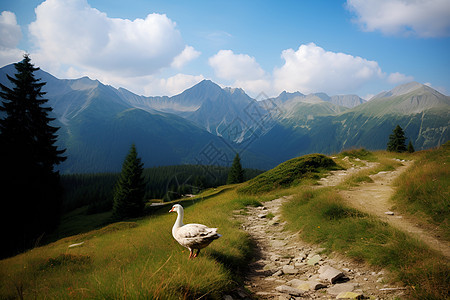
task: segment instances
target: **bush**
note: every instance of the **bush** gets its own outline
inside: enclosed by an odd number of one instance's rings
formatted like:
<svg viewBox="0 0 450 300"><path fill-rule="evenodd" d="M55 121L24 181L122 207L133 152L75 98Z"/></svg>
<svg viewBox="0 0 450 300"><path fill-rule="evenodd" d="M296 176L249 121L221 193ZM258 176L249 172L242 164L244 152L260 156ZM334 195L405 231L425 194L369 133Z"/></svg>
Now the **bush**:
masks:
<svg viewBox="0 0 450 300"><path fill-rule="evenodd" d="M250 180L247 185L239 189L239 193L253 194L257 194L274 190L281 188L286 188L300 183L302 179L309 178L317 179L320 172L324 170L329 170L338 168L335 162L331 159L324 155L318 154L311 154L289 160L266 172Z"/></svg>

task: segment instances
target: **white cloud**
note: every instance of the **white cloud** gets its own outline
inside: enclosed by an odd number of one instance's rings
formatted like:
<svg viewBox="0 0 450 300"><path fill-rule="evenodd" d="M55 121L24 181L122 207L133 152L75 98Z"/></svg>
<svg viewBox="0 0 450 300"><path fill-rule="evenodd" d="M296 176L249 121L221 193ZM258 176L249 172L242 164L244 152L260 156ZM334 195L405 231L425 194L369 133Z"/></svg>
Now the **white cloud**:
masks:
<svg viewBox="0 0 450 300"><path fill-rule="evenodd" d="M157 79L153 80L145 86L145 94L152 95L159 95L172 96L180 93L198 83L204 79L203 75L190 75L179 73L175 75L166 79L165 78Z"/></svg>
<svg viewBox="0 0 450 300"><path fill-rule="evenodd" d="M384 76L377 62L367 60L363 58L346 54L327 51L311 42L310 44L300 46L296 52L292 49L283 50L281 57L285 60L284 65L280 68L275 68L273 74L274 88L277 93L285 90L290 92L299 91L304 93L319 92L317 91L325 92L330 94L345 93L356 90L365 84L375 79L379 79Z"/></svg>
<svg viewBox="0 0 450 300"><path fill-rule="evenodd" d="M412 76L408 76L398 72L394 72L396 73L392 73L387 77L387 81L392 84L399 84L413 81L414 79L414 77Z"/></svg>
<svg viewBox="0 0 450 300"><path fill-rule="evenodd" d="M221 50L216 54L209 58L209 62L210 66L214 69L216 76L228 80L253 80L261 78L265 73L264 71L256 61L254 57L250 57L249 55L245 54L234 54L232 50Z"/></svg>
<svg viewBox="0 0 450 300"><path fill-rule="evenodd" d="M271 89L271 85L269 76L256 61L256 59L246 54L236 54L231 50L221 50L216 54L209 58L209 64L214 70L217 77L233 82L233 86L242 88L248 92L253 93L258 93L264 91L266 92Z"/></svg>
<svg viewBox="0 0 450 300"><path fill-rule="evenodd" d="M16 17L14 13L7 11L3 11L0 15L0 67L8 64L13 63L20 61L23 57L24 51L17 48L17 47L22 37L21 27L17 23Z"/></svg>
<svg viewBox="0 0 450 300"><path fill-rule="evenodd" d="M116 75L133 77L154 74L162 69L171 65L174 60L185 48L181 35L176 28L176 24L165 15L157 14L150 14L144 19L136 19L132 21L127 19L111 18L94 8L90 7L86 0L48 0L36 7L36 21L30 24L29 29L37 48L36 53L32 54L34 59L39 61L41 67L49 66L56 69L55 61L60 63L60 72L63 72L64 65L69 65L80 70L80 72L112 73Z"/></svg>
<svg viewBox="0 0 450 300"><path fill-rule="evenodd" d="M450 4L448 0L347 0L347 6L349 10L355 12L357 17L356 22L360 24L363 30L370 31L380 30L383 33L389 35L415 35L421 37L443 37L450 36Z"/></svg>
<svg viewBox="0 0 450 300"><path fill-rule="evenodd" d="M182 52L177 56L174 59L171 65L173 67L179 69L183 67L184 65L190 61L195 59L201 55L201 52L200 52L196 50L191 46L186 46Z"/></svg>

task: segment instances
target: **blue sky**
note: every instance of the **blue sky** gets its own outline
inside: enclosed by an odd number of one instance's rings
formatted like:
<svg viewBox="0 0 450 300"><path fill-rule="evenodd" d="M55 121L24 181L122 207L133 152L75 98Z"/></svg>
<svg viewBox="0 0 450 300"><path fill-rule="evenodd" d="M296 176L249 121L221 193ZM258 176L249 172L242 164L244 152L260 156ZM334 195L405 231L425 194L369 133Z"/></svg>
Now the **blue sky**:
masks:
<svg viewBox="0 0 450 300"><path fill-rule="evenodd" d="M413 80L429 85L448 95L450 91L450 0L356 0L338 1L334 0L286 1L159 1L137 0L120 1L102 0L3 0L0 4L0 66L19 61L24 51L28 52L36 65L60 78L76 78L85 76L144 95L174 95L203 79L210 79L223 86L242 87L251 97L263 92L270 96L278 95L281 91L324 92L331 94L357 94L364 98Z"/></svg>

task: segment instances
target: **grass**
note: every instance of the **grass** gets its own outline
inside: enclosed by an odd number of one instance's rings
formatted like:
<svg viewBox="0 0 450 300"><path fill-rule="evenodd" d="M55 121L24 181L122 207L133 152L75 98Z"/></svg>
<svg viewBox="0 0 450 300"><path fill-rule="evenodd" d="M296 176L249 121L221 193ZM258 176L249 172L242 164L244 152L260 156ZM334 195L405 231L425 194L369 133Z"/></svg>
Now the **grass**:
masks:
<svg viewBox="0 0 450 300"><path fill-rule="evenodd" d="M397 209L414 215L424 222L431 224L438 229L442 237L448 241L450 240L450 192L449 188L450 184L450 142L447 142L438 149L424 152L416 161L414 165L398 179L395 183L397 187L395 195L392 197Z"/></svg>
<svg viewBox="0 0 450 300"><path fill-rule="evenodd" d="M0 299L27 298L45 298L60 299L71 298L110 299L125 298L138 299L179 299L204 298L219 299L223 292L235 286L247 263L251 259L252 245L245 232L241 231L238 223L230 219L233 210L238 209L248 202L239 198L234 189L229 189L205 200L200 200L194 205L185 205L185 223L197 222L216 227L223 236L215 241L194 260L188 260L188 251L181 247L171 236L171 228L177 216L167 213L148 217L129 222L114 223L101 229L63 239L43 247L36 248L20 255L0 261ZM72 243L85 242L80 247L68 248Z"/></svg>
<svg viewBox="0 0 450 300"><path fill-rule="evenodd" d="M143 218L111 224L102 228L62 239L46 246L37 248L17 256L0 261L0 299L31 298L66 299L71 298L106 299L130 298L135 299L221 299L223 293L242 283L242 277L253 254L253 245L248 236L231 217L234 210L241 210L248 206L260 206L262 202L286 195L296 195L282 209L283 216L288 222L288 229L301 232L302 239L325 247L327 252L340 252L356 260L391 270L397 279L411 287L412 296L418 299L445 299L449 294L450 276L448 261L416 240L372 216L346 206L332 188L310 188L305 185L311 185L329 170L340 168L332 160L322 155L315 154L291 160L241 185L232 185L208 190L194 198L179 200L156 207L149 206L145 209L149 215ZM448 144L446 149L418 154L395 154L384 152L372 153L362 149L351 150L339 155L340 161L347 157L349 163L361 163L360 159L367 159L378 164L357 175L339 188L350 186L373 174L394 169L402 163L391 158L414 159L418 162L399 182L397 205L414 212L429 211L426 215L434 222L448 226L448 160ZM200 257L188 261L188 251L180 246L171 236L171 228L177 216L168 213L169 207L178 202L185 207L185 223L201 223L218 228L223 236L201 252ZM81 221L68 218L68 222L77 227L82 227ZM68 248L69 244L82 243L80 247ZM88 224L97 226L93 218ZM437 206L425 201L436 201ZM422 186L416 190L411 187Z"/></svg>
<svg viewBox="0 0 450 300"><path fill-rule="evenodd" d="M288 229L295 231L301 231L301 238L309 242L319 244L329 252L336 251L344 254L358 261L367 262L375 266L389 269L396 275L396 279L400 280L410 286L414 286L413 295L419 299L443 299L450 291L450 277L448 273L449 267L448 261L419 242L406 234L371 216L343 204L343 200L331 188L313 189L304 188L303 192L295 196L282 210L283 216L288 222Z"/></svg>
<svg viewBox="0 0 450 300"><path fill-rule="evenodd" d="M357 186L362 183L370 183L374 181L370 176L386 171L393 171L398 167L402 165L401 161L395 160L392 159L392 154L384 151L379 151L374 153L370 152L372 154L366 154L362 157L366 156L370 158L370 162L374 162L377 164L372 167L363 169L354 174L349 176L340 184L338 188L347 189L352 187ZM367 151L363 149L364 153Z"/></svg>
<svg viewBox="0 0 450 300"><path fill-rule="evenodd" d="M318 180L325 170L334 170L339 168L333 160L324 155L318 154L311 154L289 160L266 172L248 181L244 186L239 189L239 192L245 194L259 194L290 187L295 186L306 180L304 179L311 179Z"/></svg>

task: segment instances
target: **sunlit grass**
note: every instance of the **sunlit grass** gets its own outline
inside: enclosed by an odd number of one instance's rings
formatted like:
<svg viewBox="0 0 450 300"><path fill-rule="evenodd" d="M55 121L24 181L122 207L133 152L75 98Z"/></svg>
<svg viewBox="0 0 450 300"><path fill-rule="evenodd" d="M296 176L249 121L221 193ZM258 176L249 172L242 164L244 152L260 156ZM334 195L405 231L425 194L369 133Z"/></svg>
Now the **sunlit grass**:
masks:
<svg viewBox="0 0 450 300"><path fill-rule="evenodd" d="M151 216L131 222L115 223L102 229L64 239L44 247L37 248L12 258L0 261L0 298L52 298L56 299L73 298L91 298L114 299L121 298L166 299L195 298L202 297L218 299L223 292L233 287L238 280L251 256L252 245L245 232L239 230L239 224L231 218L232 210L242 208L242 203L234 190L227 191L187 207L185 211L185 223L200 223L213 227L217 227L223 236L201 252L200 256L192 261L188 259L189 253L173 239L170 231L177 215L167 213L156 216ZM80 247L68 248L70 244L84 242Z"/></svg>
<svg viewBox="0 0 450 300"><path fill-rule="evenodd" d="M396 208L400 210L414 215L423 221L438 226L443 238L450 240L450 161L450 141L439 149L431 151L424 151L411 168L397 179L395 183L397 187L393 200L396 204Z"/></svg>
<svg viewBox="0 0 450 300"><path fill-rule="evenodd" d="M306 188L282 208L283 216L288 222L287 228L293 231L300 231L302 239L325 247L327 252L337 251L356 260L369 263L375 266L389 269L395 274L396 278L413 287L412 295L419 299L444 299L449 291L449 265L447 260L418 241L372 216L344 205L343 199L331 188L315 189Z"/></svg>

